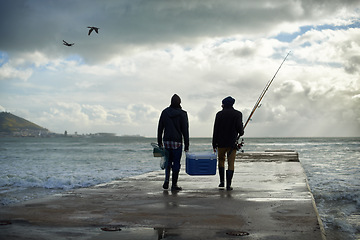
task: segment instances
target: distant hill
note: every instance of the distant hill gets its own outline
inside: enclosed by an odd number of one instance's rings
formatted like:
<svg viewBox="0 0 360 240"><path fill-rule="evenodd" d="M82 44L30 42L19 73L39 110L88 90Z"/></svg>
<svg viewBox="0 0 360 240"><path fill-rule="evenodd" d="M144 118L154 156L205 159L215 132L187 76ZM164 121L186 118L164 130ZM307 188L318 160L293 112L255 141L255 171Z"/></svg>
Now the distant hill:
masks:
<svg viewBox="0 0 360 240"><path fill-rule="evenodd" d="M39 126L25 119L12 114L7 112L1 112L0 115L0 134L2 135L23 136L36 136L42 134L48 134L49 130L45 128Z"/></svg>

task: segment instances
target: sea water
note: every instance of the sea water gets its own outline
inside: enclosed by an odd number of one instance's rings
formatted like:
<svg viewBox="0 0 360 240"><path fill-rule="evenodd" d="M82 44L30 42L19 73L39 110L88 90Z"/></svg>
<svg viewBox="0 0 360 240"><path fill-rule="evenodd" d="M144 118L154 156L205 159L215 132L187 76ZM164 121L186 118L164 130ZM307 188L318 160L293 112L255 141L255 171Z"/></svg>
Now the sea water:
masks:
<svg viewBox="0 0 360 240"><path fill-rule="evenodd" d="M65 191L78 188L84 188L153 171L160 170L159 158L153 158L151 143L157 140L153 138L133 137L89 137L82 136L80 137L29 138L0 138L0 206L8 205ZM294 150L298 152L300 160L308 179L310 187L316 201L317 207L325 228L328 240L341 239L360 239L360 138L246 138L244 148L245 152L272 150ZM199 152L212 150L210 138L192 138L190 142L190 151ZM183 171L185 166L183 157L182 161Z"/></svg>

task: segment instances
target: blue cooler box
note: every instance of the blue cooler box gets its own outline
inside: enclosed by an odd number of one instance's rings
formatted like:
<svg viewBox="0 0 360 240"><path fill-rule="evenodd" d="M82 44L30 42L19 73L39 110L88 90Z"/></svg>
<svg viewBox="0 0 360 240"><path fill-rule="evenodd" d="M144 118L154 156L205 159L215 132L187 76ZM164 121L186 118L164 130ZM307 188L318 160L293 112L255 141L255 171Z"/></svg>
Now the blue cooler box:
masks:
<svg viewBox="0 0 360 240"><path fill-rule="evenodd" d="M208 152L204 153L186 153L186 173L190 175L215 175L216 173L217 159L217 155L213 153L209 153Z"/></svg>

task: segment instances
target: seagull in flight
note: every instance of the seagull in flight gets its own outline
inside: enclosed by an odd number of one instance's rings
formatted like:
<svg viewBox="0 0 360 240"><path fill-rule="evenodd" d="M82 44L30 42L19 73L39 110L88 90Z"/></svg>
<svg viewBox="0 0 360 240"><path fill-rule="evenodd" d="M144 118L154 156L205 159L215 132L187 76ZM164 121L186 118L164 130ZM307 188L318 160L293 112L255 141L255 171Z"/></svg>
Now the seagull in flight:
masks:
<svg viewBox="0 0 360 240"><path fill-rule="evenodd" d="M96 33L98 33L98 29L100 28L96 27L87 27L90 28L88 34L89 36L94 29Z"/></svg>
<svg viewBox="0 0 360 240"><path fill-rule="evenodd" d="M67 41L63 40L63 44L66 46L73 46L74 44L75 43L70 43L72 44L65 42Z"/></svg>

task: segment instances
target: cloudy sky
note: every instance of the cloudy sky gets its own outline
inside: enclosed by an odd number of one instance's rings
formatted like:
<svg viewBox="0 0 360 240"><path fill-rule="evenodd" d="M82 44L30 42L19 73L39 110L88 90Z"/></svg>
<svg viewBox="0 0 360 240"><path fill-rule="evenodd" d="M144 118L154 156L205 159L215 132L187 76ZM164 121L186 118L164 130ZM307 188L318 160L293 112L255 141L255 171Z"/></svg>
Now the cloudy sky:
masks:
<svg viewBox="0 0 360 240"><path fill-rule="evenodd" d="M230 95L236 99L234 107L242 112L244 123L267 82L271 79L287 53L291 52L245 130L245 137L291 137L360 136L360 1L344 0L268 0L245 1L239 0L89 0L0 0L0 111L6 111L27 119L52 131L84 134L100 132L111 132L120 135L137 134L150 137L156 136L157 123L161 111L169 105L171 96L176 93L181 97L183 109L187 111L190 123L190 136L195 137L211 137L215 113L221 109L221 100ZM100 27L99 32L88 35L88 26ZM63 45L63 40L75 44L70 47Z"/></svg>

